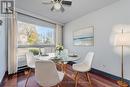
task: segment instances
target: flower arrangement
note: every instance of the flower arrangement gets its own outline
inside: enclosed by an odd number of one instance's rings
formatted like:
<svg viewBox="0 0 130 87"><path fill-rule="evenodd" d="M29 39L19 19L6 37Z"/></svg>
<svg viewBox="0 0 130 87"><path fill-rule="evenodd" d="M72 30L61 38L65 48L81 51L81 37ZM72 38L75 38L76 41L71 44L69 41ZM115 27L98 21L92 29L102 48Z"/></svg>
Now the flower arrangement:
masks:
<svg viewBox="0 0 130 87"><path fill-rule="evenodd" d="M56 46L56 50L60 52L64 49L63 45L59 44Z"/></svg>
<svg viewBox="0 0 130 87"><path fill-rule="evenodd" d="M57 46L56 44L56 54L57 58L61 58L61 54L62 56L61 52L62 52L64 48L62 44L58 44Z"/></svg>

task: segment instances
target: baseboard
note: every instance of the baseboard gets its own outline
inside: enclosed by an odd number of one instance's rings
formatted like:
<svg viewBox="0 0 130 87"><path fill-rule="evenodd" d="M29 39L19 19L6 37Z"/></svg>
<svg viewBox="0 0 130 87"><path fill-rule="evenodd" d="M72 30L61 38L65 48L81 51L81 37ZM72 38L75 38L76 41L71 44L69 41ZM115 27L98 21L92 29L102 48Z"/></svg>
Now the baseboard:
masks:
<svg viewBox="0 0 130 87"><path fill-rule="evenodd" d="M93 69L92 67L91 72L99 75L105 77L112 79L116 81L121 79L121 77L116 76L102 71L94 68ZM130 80L125 79L125 83L126 81L130 86ZM75 64L75 62L70 62L67 64L71 65Z"/></svg>
<svg viewBox="0 0 130 87"><path fill-rule="evenodd" d="M116 80L116 81L121 79L121 77L116 76L102 71L94 68L92 68L91 72L95 73L100 75L111 79ZM125 83L126 81L130 86L130 80L125 79Z"/></svg>
<svg viewBox="0 0 130 87"><path fill-rule="evenodd" d="M8 76L8 72L6 71L4 75L0 84L0 87L3 87L4 82L6 77Z"/></svg>

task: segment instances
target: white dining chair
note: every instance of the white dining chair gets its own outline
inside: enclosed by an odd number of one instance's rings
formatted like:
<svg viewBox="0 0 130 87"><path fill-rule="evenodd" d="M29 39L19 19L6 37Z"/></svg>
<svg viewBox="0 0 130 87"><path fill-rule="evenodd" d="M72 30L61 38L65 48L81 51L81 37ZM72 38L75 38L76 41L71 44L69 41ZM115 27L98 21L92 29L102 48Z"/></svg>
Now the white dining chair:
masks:
<svg viewBox="0 0 130 87"><path fill-rule="evenodd" d="M48 53L49 57L52 58L56 57L56 54L54 53Z"/></svg>
<svg viewBox="0 0 130 87"><path fill-rule="evenodd" d="M75 87L77 87L78 79L77 80L78 76L78 75L80 72L85 73L86 77L89 82L90 87L92 87L92 85L89 74L88 73L91 69L93 57L94 57L94 52L88 52L88 53L83 61L79 63L75 64L74 63L72 67L75 72L76 70L76 74L74 80L75 78L76 84L75 82Z"/></svg>
<svg viewBox="0 0 130 87"><path fill-rule="evenodd" d="M36 81L38 82L40 86L47 87L55 86L55 85L59 87L60 86L60 82L62 81L64 77L64 73L57 70L56 67L55 63L54 62L50 60L44 60L46 61L41 60L43 61L37 60L35 64L36 65L35 72Z"/></svg>
<svg viewBox="0 0 130 87"><path fill-rule="evenodd" d="M32 69L35 69L35 63L36 59L31 52L30 52L26 53L27 66L29 67L29 71L27 77L26 84L25 82L25 87L27 86L27 83L29 78L31 74Z"/></svg>
<svg viewBox="0 0 130 87"><path fill-rule="evenodd" d="M40 48L41 54L44 55L46 54L46 49L44 48Z"/></svg>

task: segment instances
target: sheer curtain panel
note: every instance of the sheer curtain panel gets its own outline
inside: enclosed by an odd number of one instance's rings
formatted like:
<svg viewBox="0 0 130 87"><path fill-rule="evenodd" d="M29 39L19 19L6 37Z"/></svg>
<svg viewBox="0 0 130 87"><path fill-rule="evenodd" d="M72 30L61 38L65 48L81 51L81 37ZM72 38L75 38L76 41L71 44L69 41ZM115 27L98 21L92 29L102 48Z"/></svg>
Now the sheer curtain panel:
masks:
<svg viewBox="0 0 130 87"><path fill-rule="evenodd" d="M8 74L13 74L17 72L17 64L16 49L16 45L17 47L16 43L16 39L17 35L16 37L17 31L16 27L17 28L16 14L14 10L13 13L14 14L8 14L7 20L7 24L8 38Z"/></svg>

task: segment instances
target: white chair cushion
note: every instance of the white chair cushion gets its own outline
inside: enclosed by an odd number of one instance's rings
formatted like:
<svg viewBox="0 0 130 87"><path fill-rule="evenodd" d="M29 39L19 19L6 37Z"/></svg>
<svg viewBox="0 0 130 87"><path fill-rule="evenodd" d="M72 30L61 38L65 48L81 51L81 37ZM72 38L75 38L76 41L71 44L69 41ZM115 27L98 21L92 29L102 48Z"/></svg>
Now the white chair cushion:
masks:
<svg viewBox="0 0 130 87"><path fill-rule="evenodd" d="M90 67L85 65L86 64L73 64L72 69L73 67L73 70L81 72L85 72L90 71Z"/></svg>
<svg viewBox="0 0 130 87"><path fill-rule="evenodd" d="M58 74L60 81L62 81L64 77L64 73L59 71L58 70Z"/></svg>
<svg viewBox="0 0 130 87"><path fill-rule="evenodd" d="M28 67L33 68L35 68L35 64L29 64Z"/></svg>
<svg viewBox="0 0 130 87"><path fill-rule="evenodd" d="M81 72L87 72L91 70L92 61L94 56L94 52L88 52L88 53L83 61L80 63L75 64L72 66L73 70Z"/></svg>

